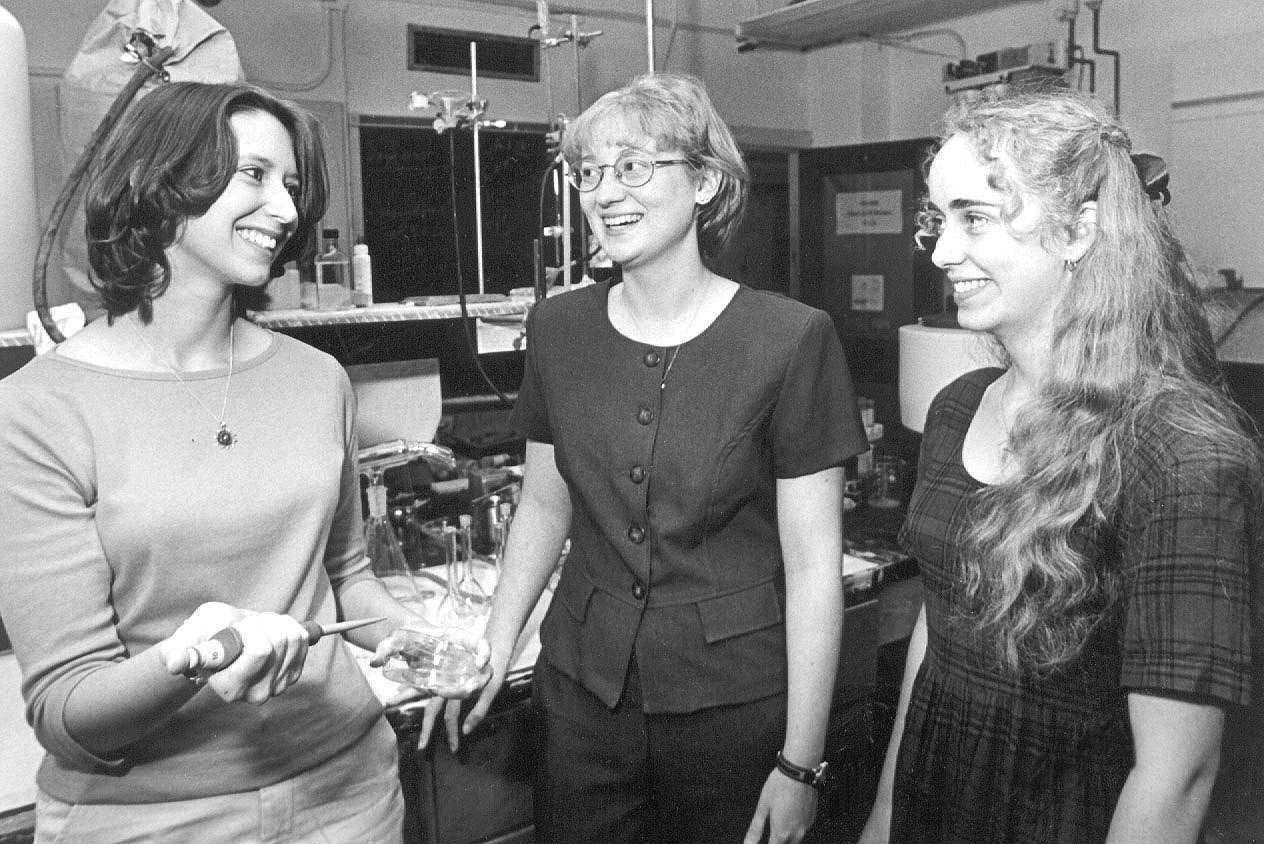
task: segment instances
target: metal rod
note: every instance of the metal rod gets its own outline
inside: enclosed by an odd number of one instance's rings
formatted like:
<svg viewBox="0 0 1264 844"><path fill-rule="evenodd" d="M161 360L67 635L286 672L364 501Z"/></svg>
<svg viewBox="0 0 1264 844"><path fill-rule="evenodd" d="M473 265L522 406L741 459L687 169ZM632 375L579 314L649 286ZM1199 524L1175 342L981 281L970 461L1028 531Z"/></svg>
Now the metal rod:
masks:
<svg viewBox="0 0 1264 844"><path fill-rule="evenodd" d="M473 154L475 202L475 213L478 290L480 294L485 294L485 279L481 187L480 134L481 112L477 112L474 116L472 136L473 144ZM478 101L477 79L477 41L470 40L471 101Z"/></svg>
<svg viewBox="0 0 1264 844"><path fill-rule="evenodd" d="M562 227L562 248L563 290L570 291L572 284L572 251L573 247L571 231L572 219L572 208L571 191L569 187L569 180L565 177L569 168L568 164L563 158L560 162L561 173L564 178L561 181L563 218Z"/></svg>
<svg viewBox="0 0 1264 844"><path fill-rule="evenodd" d="M654 4L653 0L645 0L645 15L646 35L647 57L647 70L651 73L655 72L656 68L654 20Z"/></svg>

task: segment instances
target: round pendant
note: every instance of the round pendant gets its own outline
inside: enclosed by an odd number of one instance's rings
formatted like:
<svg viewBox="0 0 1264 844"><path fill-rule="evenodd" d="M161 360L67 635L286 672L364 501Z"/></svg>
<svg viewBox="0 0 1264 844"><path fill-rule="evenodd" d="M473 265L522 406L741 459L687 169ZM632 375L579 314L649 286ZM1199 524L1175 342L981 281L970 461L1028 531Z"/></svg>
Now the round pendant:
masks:
<svg viewBox="0 0 1264 844"><path fill-rule="evenodd" d="M226 426L221 426L217 433L215 438L217 442L221 447L226 449L231 447L235 441L234 435L228 430Z"/></svg>

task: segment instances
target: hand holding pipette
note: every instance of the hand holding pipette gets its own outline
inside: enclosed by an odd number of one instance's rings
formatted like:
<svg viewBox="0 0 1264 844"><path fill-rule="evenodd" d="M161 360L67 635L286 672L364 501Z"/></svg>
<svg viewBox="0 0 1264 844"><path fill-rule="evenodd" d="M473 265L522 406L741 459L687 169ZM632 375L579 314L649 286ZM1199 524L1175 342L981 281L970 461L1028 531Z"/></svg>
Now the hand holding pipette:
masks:
<svg viewBox="0 0 1264 844"><path fill-rule="evenodd" d="M199 606L171 636L159 644L162 662L169 673L191 678L199 685L208 684L216 694L226 701L245 701L260 705L282 693L300 679L311 642L330 631L332 625L315 629L288 615L271 612L257 613L220 602L208 602Z"/></svg>
<svg viewBox="0 0 1264 844"><path fill-rule="evenodd" d="M183 673L191 677L209 674L227 667L239 657L243 649L243 642L240 634L235 627L229 626L221 630L209 639L188 650L188 666ZM321 625L312 621L301 622L302 627L307 631L307 643L313 646L322 636L347 631L385 620L384 616Z"/></svg>

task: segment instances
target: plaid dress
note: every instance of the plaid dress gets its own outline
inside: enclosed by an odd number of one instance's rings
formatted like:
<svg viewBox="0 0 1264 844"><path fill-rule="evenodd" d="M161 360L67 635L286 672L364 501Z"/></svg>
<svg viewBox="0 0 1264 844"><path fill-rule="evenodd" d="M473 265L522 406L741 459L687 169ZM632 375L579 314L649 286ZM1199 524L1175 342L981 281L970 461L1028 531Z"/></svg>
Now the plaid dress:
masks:
<svg viewBox="0 0 1264 844"><path fill-rule="evenodd" d="M1136 448L1131 450L1116 534L1098 545L1094 555L1103 564L1123 566L1122 594L1077 658L1048 677L1013 677L997 669L987 642L959 620L963 602L959 540L969 523L971 494L983 487L962 466L962 443L984 391L1004 370L986 369L967 374L945 389L932 406L923 443L917 484L901 539L921 567L928 626L927 651L912 692L895 775L891 843L1005 844L1104 841L1117 800L1134 758L1126 696L1130 691L1187 696L1224 705L1250 702L1252 535L1256 519L1251 491L1259 483L1240 457L1159 423L1137 432Z"/></svg>

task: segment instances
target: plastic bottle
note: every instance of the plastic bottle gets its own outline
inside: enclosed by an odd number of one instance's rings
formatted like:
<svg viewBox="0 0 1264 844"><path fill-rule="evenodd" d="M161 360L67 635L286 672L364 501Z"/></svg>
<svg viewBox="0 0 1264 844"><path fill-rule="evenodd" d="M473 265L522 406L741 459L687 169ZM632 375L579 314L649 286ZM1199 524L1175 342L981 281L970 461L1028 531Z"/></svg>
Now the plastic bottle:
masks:
<svg viewBox="0 0 1264 844"><path fill-rule="evenodd" d="M360 240L353 247L351 261L353 286L352 297L353 304L357 307L366 307L373 303L372 275L371 259L367 244Z"/></svg>
<svg viewBox="0 0 1264 844"><path fill-rule="evenodd" d="M351 307L350 268L349 258L339 248L339 230L335 228L325 228L322 233L323 246L315 258L316 284L315 309L323 311L345 309Z"/></svg>

